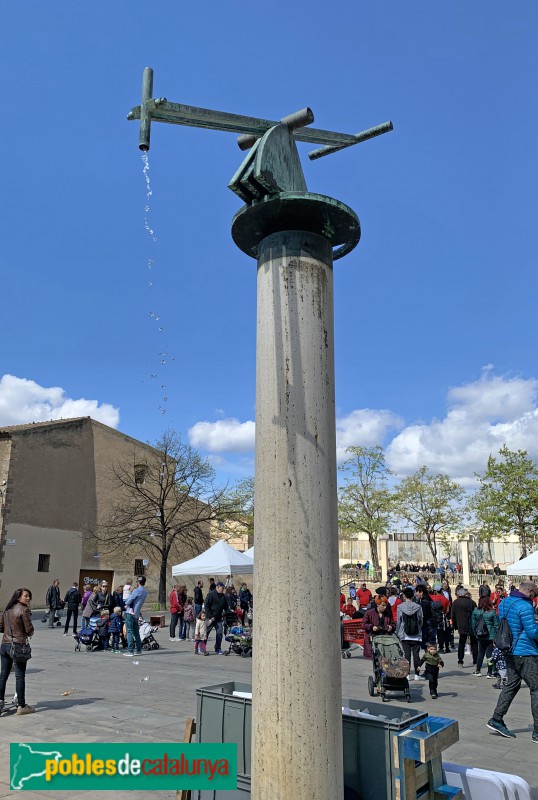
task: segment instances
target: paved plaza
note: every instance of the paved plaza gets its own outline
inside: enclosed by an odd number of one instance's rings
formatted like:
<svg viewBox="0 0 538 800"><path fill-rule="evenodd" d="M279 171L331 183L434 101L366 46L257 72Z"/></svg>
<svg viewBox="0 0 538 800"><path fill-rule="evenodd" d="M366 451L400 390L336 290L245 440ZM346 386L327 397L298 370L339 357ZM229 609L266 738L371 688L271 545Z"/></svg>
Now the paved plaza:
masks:
<svg viewBox="0 0 538 800"><path fill-rule="evenodd" d="M23 797L27 800L53 797L52 793L26 792L22 794L9 791L9 742L50 742L169 742L182 740L186 718L196 714L195 689L228 680L250 682L252 660L234 656L194 656L192 643L169 642L167 628L154 634L163 647L133 660L109 653L75 651L72 637L62 637L63 629L48 630L39 621L39 614L35 612L36 634L33 639L33 658L28 664L27 701L37 707L37 713L26 717L4 716L0 719L0 798ZM532 729L529 691L522 687L506 721L518 738L508 740L490 732L485 726L499 694L485 677L473 678L470 664L459 670L454 653L445 657L445 669L441 671L438 701L430 700L427 683L411 682L412 707L423 708L432 714L456 718L459 722L461 740L444 754L444 760L517 774L525 778L533 788L533 798L538 799L538 748L530 742ZM368 701L367 678L371 671L360 650L355 650L351 659L341 660L333 667L342 668L343 696ZM143 800L175 800L175 792L132 792L101 792L99 796ZM96 791L63 794L68 799L96 796ZM395 698L386 707L388 717L391 706L405 705ZM10 676L6 698L14 689L14 679Z"/></svg>

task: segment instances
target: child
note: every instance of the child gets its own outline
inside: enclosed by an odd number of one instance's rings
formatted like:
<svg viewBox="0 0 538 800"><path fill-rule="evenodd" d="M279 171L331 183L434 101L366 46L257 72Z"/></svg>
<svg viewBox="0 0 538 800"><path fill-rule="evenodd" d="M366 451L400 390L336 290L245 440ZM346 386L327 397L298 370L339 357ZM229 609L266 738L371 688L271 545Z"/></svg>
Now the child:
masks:
<svg viewBox="0 0 538 800"><path fill-rule="evenodd" d="M195 646L194 654L198 654L199 650L204 655L208 655L206 650L207 632L206 615L204 611L201 611L197 618L196 622L194 638Z"/></svg>
<svg viewBox="0 0 538 800"><path fill-rule="evenodd" d="M109 650L109 632L108 628L109 624L109 613L108 609L101 609L100 616L96 624L96 628L99 638L99 650Z"/></svg>
<svg viewBox="0 0 538 800"><path fill-rule="evenodd" d="M120 636L122 629L123 620L120 606L115 606L112 615L110 615L109 624L109 631L112 635L112 643L111 645L113 653L120 653Z"/></svg>
<svg viewBox="0 0 538 800"><path fill-rule="evenodd" d="M494 667L498 675L498 679L496 683L491 686L497 689L502 689L507 683L507 668L505 656L496 646L494 640L494 644L491 656L488 660L488 667Z"/></svg>
<svg viewBox="0 0 538 800"><path fill-rule="evenodd" d="M439 671L439 667L444 667L444 663L438 652L436 643L432 642L427 644L426 651L420 661L420 665L425 664L424 673L429 682L430 694L433 700L438 698L437 691Z"/></svg>
<svg viewBox="0 0 538 800"><path fill-rule="evenodd" d="M188 597L187 602L184 607L184 622L185 640L190 641L195 638L190 633L194 633L195 624L195 611L192 597Z"/></svg>

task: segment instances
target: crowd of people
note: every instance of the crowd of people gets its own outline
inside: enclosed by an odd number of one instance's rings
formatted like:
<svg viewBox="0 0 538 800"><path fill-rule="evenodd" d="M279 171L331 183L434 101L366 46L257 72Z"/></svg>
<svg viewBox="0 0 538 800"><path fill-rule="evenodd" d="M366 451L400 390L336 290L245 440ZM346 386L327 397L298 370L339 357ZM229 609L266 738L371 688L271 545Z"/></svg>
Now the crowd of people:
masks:
<svg viewBox="0 0 538 800"><path fill-rule="evenodd" d="M493 687L502 690L494 712L486 726L506 737L514 736L504 723L504 718L523 681L529 686L531 697L531 707L534 723L532 741L538 744L538 586L530 580L505 588L504 581L498 580L493 591L487 582L479 585L477 602L460 582L453 591L446 580L430 584L423 572L419 583L410 580L403 586L390 580L372 592L365 582L349 585L348 596L340 594L340 612L343 619L362 619L364 634L364 656L372 659L372 639L379 634L396 635L400 641L405 657L414 670L414 681L428 680L431 697L437 700L439 671L444 665L441 655L457 652L457 665L463 668L465 656L471 656L475 677L481 677L484 664L486 678L497 679ZM507 624L501 634L501 622L504 618ZM455 637L458 633L457 650Z"/></svg>
<svg viewBox="0 0 538 800"><path fill-rule="evenodd" d="M194 590L193 597L189 597L185 585L175 585L170 593L169 600L171 616L169 635L169 641L194 641L194 652L208 655L206 645L209 634L215 629L215 653L221 656L224 652L221 648L223 636L227 628L227 614L235 617L237 624L244 625L252 616L253 597L246 583L242 583L238 593L230 576L225 583L209 577L209 592L204 596L204 580L199 580Z"/></svg>
<svg viewBox="0 0 538 800"><path fill-rule="evenodd" d="M502 691L488 727L506 737L515 736L504 724L504 718L523 681L529 686L534 727L532 741L538 744L538 586L529 580L506 588L503 580L498 580L493 589L486 582L479 586L477 603L461 582L452 588L448 581L430 582L424 570L403 582L402 571L372 592L365 582L349 584L348 596L340 594L340 612L343 619L361 619L365 634L364 657L372 658L372 639L379 634L395 635L400 641L405 657L414 670L414 681L428 680L431 697L437 699L439 671L444 666L443 655L456 652L458 666L463 668L465 657L471 657L475 676L481 678L483 666L487 678L496 679L495 687ZM48 621L51 628L60 611L67 609L63 636L68 636L70 624L76 637L80 610L83 629L93 618L98 633L100 649L119 653L123 647L125 657L142 654L139 624L147 594L145 576L138 576L134 586L130 581L110 592L106 580L95 586L85 585L81 594L75 581L62 599L59 579L55 580L47 592ZM200 579L190 597L184 585L175 585L170 594L170 641L193 641L195 653L207 655L207 641L211 631L215 630L215 654L223 654L221 643L231 616L240 625L252 619L253 596L245 583L236 591L230 576L226 583L209 578L209 592L204 596L204 582ZM15 673L17 705L17 714L28 714L36 710L26 703L25 690L26 663L31 656L29 641L34 632L29 605L33 595L27 587L16 590L0 616L1 645L0 650L0 714L3 709L7 679L11 671Z"/></svg>

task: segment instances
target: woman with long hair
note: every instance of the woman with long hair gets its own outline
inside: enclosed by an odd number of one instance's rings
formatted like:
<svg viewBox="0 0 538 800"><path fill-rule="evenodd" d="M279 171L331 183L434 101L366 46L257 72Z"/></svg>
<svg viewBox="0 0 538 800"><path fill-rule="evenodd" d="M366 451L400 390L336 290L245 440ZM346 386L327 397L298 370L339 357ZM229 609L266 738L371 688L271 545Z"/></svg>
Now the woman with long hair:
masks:
<svg viewBox="0 0 538 800"><path fill-rule="evenodd" d="M33 594L26 588L19 588L13 594L0 618L0 632L3 632L2 642L0 648L0 661L1 665L0 678L0 713L4 706L5 690L9 674L13 667L15 672L17 701L17 714L21 715L33 713L36 709L26 704L25 693L25 678L27 661L14 658L11 652L13 643L24 645L34 632L29 605Z"/></svg>
<svg viewBox="0 0 538 800"><path fill-rule="evenodd" d="M481 676L481 669L485 656L488 662L492 654L493 642L497 633L499 622L499 618L495 611L493 604L489 596L484 595L479 598L478 607L473 610L471 620L471 624L472 632L478 643L478 656L474 676ZM494 671L492 666L488 664L487 677L494 678Z"/></svg>

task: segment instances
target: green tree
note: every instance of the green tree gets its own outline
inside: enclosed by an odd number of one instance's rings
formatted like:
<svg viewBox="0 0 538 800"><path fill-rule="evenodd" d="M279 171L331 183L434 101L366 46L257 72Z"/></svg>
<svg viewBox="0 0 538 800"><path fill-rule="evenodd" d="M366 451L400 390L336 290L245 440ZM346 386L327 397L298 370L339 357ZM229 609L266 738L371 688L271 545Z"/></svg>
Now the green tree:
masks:
<svg viewBox="0 0 538 800"><path fill-rule="evenodd" d="M372 561L375 571L379 570L379 560L377 542L379 536L388 532L392 502L392 494L388 487L388 477L391 473L385 462L384 450L381 446L369 447L353 446L345 451L351 456L338 468L344 474L344 484L339 494L338 512L339 516L339 528L342 535L348 537L356 533L365 532L368 536Z"/></svg>
<svg viewBox="0 0 538 800"><path fill-rule="evenodd" d="M239 533L244 533L248 535L249 548L253 545L254 529L254 477L250 476L237 482L227 494L224 512L220 526L221 531L233 536Z"/></svg>
<svg viewBox="0 0 538 800"><path fill-rule="evenodd" d="M113 511L93 533L100 551L111 555L129 552L146 555L158 564L159 578L158 598L161 607L166 607L168 566L171 553L176 557L194 556L209 546L209 524L222 518L228 509L225 491L214 487L214 470L207 460L191 447L183 442L175 432L169 430L151 447L135 448L131 457L111 467L111 486L117 496Z"/></svg>
<svg viewBox="0 0 538 800"><path fill-rule="evenodd" d="M435 563L438 564L438 543L444 544L447 549L452 534L460 528L465 516L465 510L462 504L465 493L462 487L446 475L439 474L435 475L429 474L425 465L414 474L402 480L396 488L395 499L396 514L412 528L415 535L426 540Z"/></svg>
<svg viewBox="0 0 538 800"><path fill-rule="evenodd" d="M477 475L480 485L471 503L478 523L478 534L481 541L490 542L495 537L500 536L504 539L511 534L517 534L523 556L527 555L529 547L534 546L538 540L538 467L528 456L527 451L512 451L505 445L499 450L499 457L489 456L485 475Z"/></svg>

